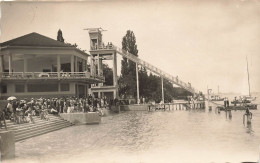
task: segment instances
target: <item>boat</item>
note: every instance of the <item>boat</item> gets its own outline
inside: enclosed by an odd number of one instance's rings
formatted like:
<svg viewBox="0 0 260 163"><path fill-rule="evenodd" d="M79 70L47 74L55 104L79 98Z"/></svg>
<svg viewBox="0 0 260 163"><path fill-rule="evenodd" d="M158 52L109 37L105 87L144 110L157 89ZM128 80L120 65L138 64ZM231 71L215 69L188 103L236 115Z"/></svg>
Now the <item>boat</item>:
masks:
<svg viewBox="0 0 260 163"><path fill-rule="evenodd" d="M220 94L219 91L219 84L218 86L218 93L211 93L212 89L208 89L208 99L211 101L224 101L224 97L223 99L219 94Z"/></svg>
<svg viewBox="0 0 260 163"><path fill-rule="evenodd" d="M221 111L232 110L246 110L248 108L250 110L257 110L257 104L243 104L239 105L232 105L225 108L224 106L217 106L217 109L220 109Z"/></svg>
<svg viewBox="0 0 260 163"><path fill-rule="evenodd" d="M256 97L252 97L251 95L250 88L250 81L249 76L248 61L246 56L247 68L247 77L248 91L248 95L240 96L239 99L236 99L236 96L235 99L230 103L234 105L225 108L225 109L238 110L246 110L248 108L251 110L256 110L257 108L257 104L253 104L252 101L256 100Z"/></svg>
<svg viewBox="0 0 260 163"><path fill-rule="evenodd" d="M256 100L256 97L248 96L240 96L239 99L235 99L230 103L235 104L250 103L251 103L251 102Z"/></svg>
<svg viewBox="0 0 260 163"><path fill-rule="evenodd" d="M239 99L236 99L236 96L235 98L231 103L235 105L238 104L246 104L244 103L248 104L251 104L251 102L256 100L256 97L251 96L250 87L250 80L249 76L248 61L246 56L247 68L247 77L248 91L248 95L244 95L239 97Z"/></svg>
<svg viewBox="0 0 260 163"><path fill-rule="evenodd" d="M211 101L224 101L224 98L222 98L218 95L211 95L210 98Z"/></svg>

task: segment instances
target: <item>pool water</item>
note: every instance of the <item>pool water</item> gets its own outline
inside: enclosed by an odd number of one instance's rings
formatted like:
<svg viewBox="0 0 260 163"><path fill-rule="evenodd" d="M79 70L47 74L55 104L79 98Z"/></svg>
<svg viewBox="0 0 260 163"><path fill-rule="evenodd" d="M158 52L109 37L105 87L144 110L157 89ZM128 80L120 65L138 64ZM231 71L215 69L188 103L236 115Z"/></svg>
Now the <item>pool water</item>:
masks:
<svg viewBox="0 0 260 163"><path fill-rule="evenodd" d="M122 112L119 114L112 114L106 117L102 117L102 122L98 125L86 125L74 126L16 143L16 159L9 162L69 162L112 162L136 162L140 163L161 162L225 162L240 162L253 161L257 162L259 160L260 130L260 111L256 110L252 111L253 117L251 125L243 125L243 117L244 111L232 111L232 118L227 117L225 112L217 113L213 107L213 111L203 110L188 110L154 111L150 112L146 111L136 111Z"/></svg>

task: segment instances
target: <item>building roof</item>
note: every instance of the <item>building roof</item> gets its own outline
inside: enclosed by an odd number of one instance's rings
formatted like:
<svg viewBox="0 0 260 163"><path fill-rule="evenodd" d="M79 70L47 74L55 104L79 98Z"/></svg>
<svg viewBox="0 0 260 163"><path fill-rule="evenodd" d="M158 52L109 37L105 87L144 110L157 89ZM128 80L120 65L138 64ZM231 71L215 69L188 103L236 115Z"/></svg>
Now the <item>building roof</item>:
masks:
<svg viewBox="0 0 260 163"><path fill-rule="evenodd" d="M33 47L56 48L65 48L73 49L78 52L85 55L90 56L86 52L81 50L70 44L64 43L53 39L37 33L33 32L16 38L2 43L0 43L0 49L2 49L2 50L9 47L27 47L35 48Z"/></svg>
<svg viewBox="0 0 260 163"><path fill-rule="evenodd" d="M54 39L47 37L37 33L33 32L17 38L1 43L0 44L1 47L8 46L26 46L43 47L73 47L72 45L66 44L62 42L54 40Z"/></svg>

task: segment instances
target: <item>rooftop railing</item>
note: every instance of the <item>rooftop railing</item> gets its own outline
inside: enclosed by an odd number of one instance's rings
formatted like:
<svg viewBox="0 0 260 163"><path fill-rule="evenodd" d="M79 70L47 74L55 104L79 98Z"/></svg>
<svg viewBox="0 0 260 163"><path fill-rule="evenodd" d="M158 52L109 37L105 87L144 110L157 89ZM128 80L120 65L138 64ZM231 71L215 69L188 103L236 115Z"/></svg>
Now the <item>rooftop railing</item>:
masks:
<svg viewBox="0 0 260 163"><path fill-rule="evenodd" d="M55 72L10 72L12 73L6 72L0 72L0 78L3 79L89 79L104 80L104 78L105 77L96 75L97 76L93 76L88 72L59 72L61 73Z"/></svg>
<svg viewBox="0 0 260 163"><path fill-rule="evenodd" d="M114 45L103 45L99 46L91 46L91 48L89 49L94 50L113 50L114 49Z"/></svg>
<svg viewBox="0 0 260 163"><path fill-rule="evenodd" d="M95 45L96 46L91 46L91 50L113 50L114 49L114 45L110 44L105 45L103 44L99 46Z"/></svg>

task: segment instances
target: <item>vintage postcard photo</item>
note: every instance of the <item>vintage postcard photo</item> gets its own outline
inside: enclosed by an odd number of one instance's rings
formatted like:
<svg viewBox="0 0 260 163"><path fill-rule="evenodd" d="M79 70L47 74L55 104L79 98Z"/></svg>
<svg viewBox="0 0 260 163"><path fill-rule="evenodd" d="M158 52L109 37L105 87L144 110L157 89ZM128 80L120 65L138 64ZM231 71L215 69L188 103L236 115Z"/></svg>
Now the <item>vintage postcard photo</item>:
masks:
<svg viewBox="0 0 260 163"><path fill-rule="evenodd" d="M259 109L260 97L260 0L254 0L142 0L94 0L76 1L0 1L0 154L0 163L72 163L77 162L100 163L185 163L260 162L260 113Z"/></svg>

